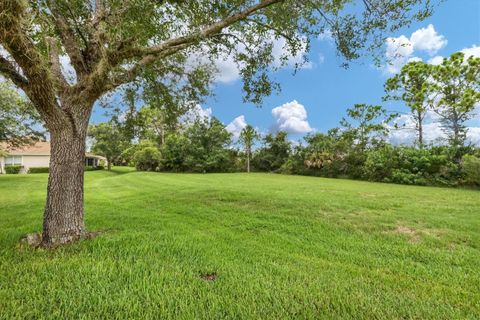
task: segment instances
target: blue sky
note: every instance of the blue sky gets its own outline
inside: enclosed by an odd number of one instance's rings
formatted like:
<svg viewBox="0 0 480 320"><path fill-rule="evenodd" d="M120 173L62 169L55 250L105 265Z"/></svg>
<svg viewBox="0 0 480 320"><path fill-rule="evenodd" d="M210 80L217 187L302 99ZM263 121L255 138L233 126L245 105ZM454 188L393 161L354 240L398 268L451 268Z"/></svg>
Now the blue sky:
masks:
<svg viewBox="0 0 480 320"><path fill-rule="evenodd" d="M331 41L314 39L309 56L312 66L299 70L294 76L292 68L286 68L273 75L276 80L281 83L282 89L280 93L266 98L262 108L258 108L251 104L244 104L242 100L241 81L232 74L232 67L225 61L220 67L222 74L218 77L223 79L215 84L215 99L210 99L201 106L205 109L210 108L213 115L218 118L227 125L237 119L229 128L234 131L246 123L250 124L264 132L280 127L289 130L291 139L298 139L309 129L322 132L337 125L347 108L356 103L382 104L383 85L386 79L393 74L385 68L380 69L373 66L372 61L365 59L353 62L348 70L340 66L342 60L336 56L335 48ZM412 41L412 48L405 58L420 58L427 61L437 56L447 56L454 52L473 47L470 52L480 53L480 0L447 0L438 7L433 16L420 23L414 23L409 27L403 29L390 37L402 40ZM383 103L388 109L406 111L400 104ZM96 109L94 115L93 122L101 121L103 111ZM480 120L470 122L472 126L480 126ZM436 135L433 131L440 128L432 125L432 137ZM277 109L272 114L272 110L280 106L285 106ZM478 128L478 137L480 142L480 128ZM304 106L304 113L298 105ZM399 66L405 61L398 61ZM416 36L411 35L418 30ZM387 50L387 44L383 50Z"/></svg>

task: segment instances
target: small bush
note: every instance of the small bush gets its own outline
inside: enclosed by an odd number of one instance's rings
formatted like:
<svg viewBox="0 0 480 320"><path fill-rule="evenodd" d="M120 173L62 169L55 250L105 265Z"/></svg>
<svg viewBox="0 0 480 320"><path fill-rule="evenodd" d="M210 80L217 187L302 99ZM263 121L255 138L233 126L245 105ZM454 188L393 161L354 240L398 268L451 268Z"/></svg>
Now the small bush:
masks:
<svg viewBox="0 0 480 320"><path fill-rule="evenodd" d="M480 186L480 158L477 157L473 155L465 155L462 159L462 166L465 176L465 182L468 184Z"/></svg>
<svg viewBox="0 0 480 320"><path fill-rule="evenodd" d="M50 172L49 171L49 167L30 167L28 171L29 174L46 173Z"/></svg>
<svg viewBox="0 0 480 320"><path fill-rule="evenodd" d="M23 168L23 166L17 165L14 165L10 166L6 166L5 169L6 173L9 174L19 174L19 173Z"/></svg>
<svg viewBox="0 0 480 320"><path fill-rule="evenodd" d="M85 171L90 171L103 170L104 168L103 166L99 166L95 167L91 166L85 166Z"/></svg>
<svg viewBox="0 0 480 320"><path fill-rule="evenodd" d="M142 171L158 171L160 166L161 156L160 152L157 148L153 147L146 147L135 152L134 156L134 160L135 164L137 170Z"/></svg>

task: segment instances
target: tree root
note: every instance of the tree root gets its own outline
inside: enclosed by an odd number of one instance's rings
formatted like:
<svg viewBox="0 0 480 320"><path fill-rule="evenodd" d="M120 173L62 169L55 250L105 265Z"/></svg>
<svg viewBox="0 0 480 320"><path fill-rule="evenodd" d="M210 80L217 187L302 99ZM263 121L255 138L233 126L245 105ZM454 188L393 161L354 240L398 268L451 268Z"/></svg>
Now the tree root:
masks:
<svg viewBox="0 0 480 320"><path fill-rule="evenodd" d="M43 241L42 233L36 233L28 234L20 239L20 248L39 248L52 249L71 244L78 242L78 241L92 239L105 233L106 233L106 229L101 231L84 232L81 236L69 236L62 239L56 239L56 241L51 241L47 242Z"/></svg>

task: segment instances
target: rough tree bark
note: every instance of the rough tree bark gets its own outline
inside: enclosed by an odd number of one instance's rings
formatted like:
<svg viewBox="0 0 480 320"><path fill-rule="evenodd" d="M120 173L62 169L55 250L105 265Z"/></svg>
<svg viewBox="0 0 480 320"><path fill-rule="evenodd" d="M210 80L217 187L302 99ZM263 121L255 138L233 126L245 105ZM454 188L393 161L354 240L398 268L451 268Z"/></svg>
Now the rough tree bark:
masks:
<svg viewBox="0 0 480 320"><path fill-rule="evenodd" d="M50 129L51 149L50 167L47 191L47 196L43 223L42 246L51 247L78 240L87 235L84 223L84 181L86 136L90 112L83 111L91 109L87 105L77 108L65 108L70 120L68 125ZM82 110L83 112L76 112L72 110Z"/></svg>
<svg viewBox="0 0 480 320"><path fill-rule="evenodd" d="M43 230L43 244L46 246L52 246L66 243L80 239L84 235L85 229L83 218L84 214L83 207L83 190L85 158L85 139L82 137L75 136L68 132L51 132L51 152L50 167L47 191L47 198L44 215Z"/></svg>

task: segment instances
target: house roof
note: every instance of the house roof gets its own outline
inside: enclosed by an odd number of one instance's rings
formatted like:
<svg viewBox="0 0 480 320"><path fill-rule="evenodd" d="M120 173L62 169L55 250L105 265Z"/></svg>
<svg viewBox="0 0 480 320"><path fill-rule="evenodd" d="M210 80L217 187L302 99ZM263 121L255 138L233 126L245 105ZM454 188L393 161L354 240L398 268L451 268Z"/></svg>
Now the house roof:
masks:
<svg viewBox="0 0 480 320"><path fill-rule="evenodd" d="M5 150L8 155L45 155L49 156L50 154L50 142L40 141L30 145L26 145L19 147L9 147L4 143L1 144L0 147Z"/></svg>
<svg viewBox="0 0 480 320"><path fill-rule="evenodd" d="M101 160L106 160L106 158L102 156L96 155L91 153L87 153L86 152L85 157L89 158L93 158Z"/></svg>
<svg viewBox="0 0 480 320"><path fill-rule="evenodd" d="M12 148L7 147L6 143L0 143L0 149L5 150L7 154L12 156L29 155L41 155L50 156L50 142L44 141L40 141L30 145L25 145L20 147ZM99 159L106 160L104 157L90 153L85 154L86 157L95 158Z"/></svg>

